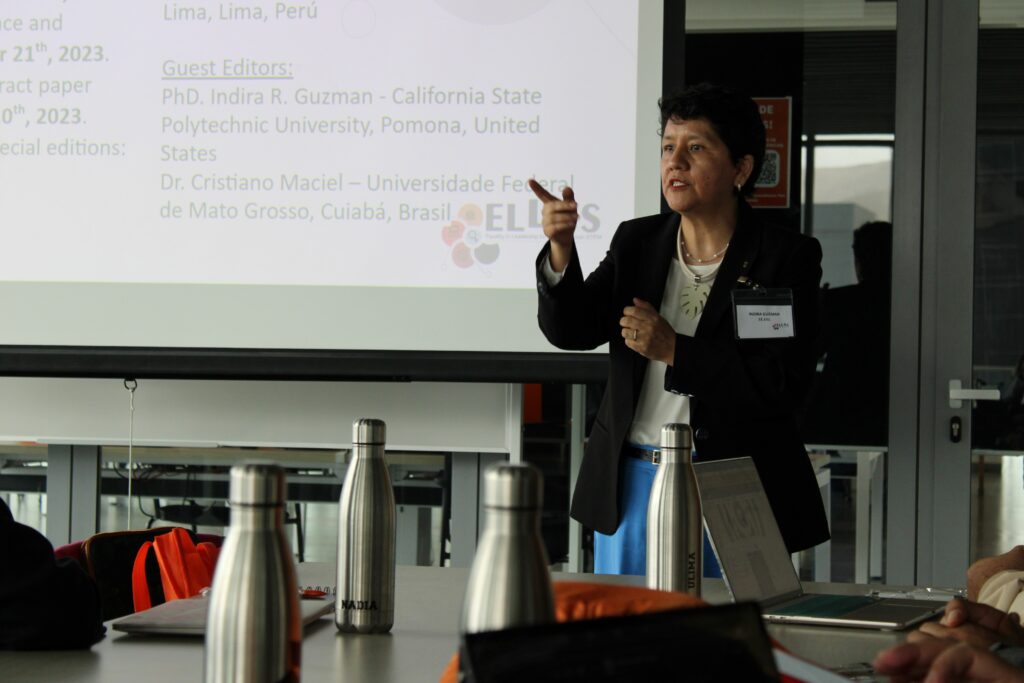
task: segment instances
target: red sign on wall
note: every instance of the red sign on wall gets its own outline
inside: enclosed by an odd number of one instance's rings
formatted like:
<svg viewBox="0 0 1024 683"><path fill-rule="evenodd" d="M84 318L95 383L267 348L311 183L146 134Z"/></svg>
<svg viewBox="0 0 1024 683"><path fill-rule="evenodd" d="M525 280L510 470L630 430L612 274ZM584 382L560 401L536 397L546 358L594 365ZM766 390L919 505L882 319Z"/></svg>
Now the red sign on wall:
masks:
<svg viewBox="0 0 1024 683"><path fill-rule="evenodd" d="M753 98L758 105L766 131L766 155L760 176L756 182L754 195L749 201L750 205L756 208L790 208L790 173L792 129L792 97L761 97Z"/></svg>

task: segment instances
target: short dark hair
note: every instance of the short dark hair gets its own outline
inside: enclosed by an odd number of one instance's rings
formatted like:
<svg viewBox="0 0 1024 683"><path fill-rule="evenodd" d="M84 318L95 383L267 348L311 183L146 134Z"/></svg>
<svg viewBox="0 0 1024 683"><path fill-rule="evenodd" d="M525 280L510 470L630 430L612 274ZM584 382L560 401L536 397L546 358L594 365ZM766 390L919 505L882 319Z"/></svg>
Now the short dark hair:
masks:
<svg viewBox="0 0 1024 683"><path fill-rule="evenodd" d="M756 102L745 94L728 86L706 83L699 83L659 99L660 117L659 137L663 134L666 124L671 121L706 119L727 147L734 163L738 163L745 155L753 156L753 169L740 192L743 196L751 196L764 162L766 142L765 128Z"/></svg>

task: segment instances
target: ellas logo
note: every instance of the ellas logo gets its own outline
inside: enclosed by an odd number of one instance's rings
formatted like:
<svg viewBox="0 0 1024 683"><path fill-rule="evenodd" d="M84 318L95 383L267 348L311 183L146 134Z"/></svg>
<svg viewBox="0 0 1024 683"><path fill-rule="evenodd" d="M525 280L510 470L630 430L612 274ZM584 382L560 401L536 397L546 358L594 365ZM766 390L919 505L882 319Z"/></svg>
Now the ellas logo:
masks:
<svg viewBox="0 0 1024 683"><path fill-rule="evenodd" d="M483 217L483 210L477 204L465 203L458 210L456 218L442 228L441 235L443 241L450 249L451 260L460 268L468 268L476 264L490 265L497 260L500 250L499 245L492 242L484 242Z"/></svg>

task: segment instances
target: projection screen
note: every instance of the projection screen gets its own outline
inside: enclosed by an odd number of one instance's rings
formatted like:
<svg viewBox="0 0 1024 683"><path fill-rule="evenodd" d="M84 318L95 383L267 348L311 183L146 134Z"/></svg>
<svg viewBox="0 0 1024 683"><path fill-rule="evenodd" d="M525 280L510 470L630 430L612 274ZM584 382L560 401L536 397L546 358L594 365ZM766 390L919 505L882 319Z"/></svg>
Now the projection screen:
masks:
<svg viewBox="0 0 1024 683"><path fill-rule="evenodd" d="M268 1L6 0L0 9L0 222L4 257L0 277L0 345L11 347L87 347L350 350L491 353L554 352L536 328L534 259L543 242L537 202L525 185L532 176L554 191L571 184L582 209L576 240L585 271L598 264L619 221L658 210L656 101L661 87L661 3L614 0L408 0Z"/></svg>

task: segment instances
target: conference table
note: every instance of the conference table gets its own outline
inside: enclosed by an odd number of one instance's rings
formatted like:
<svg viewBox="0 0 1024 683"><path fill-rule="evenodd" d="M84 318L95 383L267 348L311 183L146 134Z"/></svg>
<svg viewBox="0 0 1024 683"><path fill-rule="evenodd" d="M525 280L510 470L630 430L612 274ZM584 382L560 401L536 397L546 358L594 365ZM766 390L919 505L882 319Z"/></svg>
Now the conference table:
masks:
<svg viewBox="0 0 1024 683"><path fill-rule="evenodd" d="M468 578L468 569L399 566L397 574L395 625L388 635L340 635L329 616L306 627L302 653L302 680L306 683L329 682L436 682L458 645L458 627L462 598ZM60 681L67 683L178 683L182 681L202 681L203 639L188 637L131 636L109 629L106 637L87 651L27 652L0 652L0 682L9 683ZM879 650L904 640L904 633L842 628L769 625L769 634L797 655L831 668L871 661ZM322 563L299 564L300 584L320 585L331 580L332 566ZM642 585L642 577L614 577L585 574L555 573L552 579ZM805 584L807 589L852 594L865 592L867 586L850 584ZM727 592L721 580L704 580L704 597L713 603L727 601Z"/></svg>

